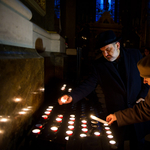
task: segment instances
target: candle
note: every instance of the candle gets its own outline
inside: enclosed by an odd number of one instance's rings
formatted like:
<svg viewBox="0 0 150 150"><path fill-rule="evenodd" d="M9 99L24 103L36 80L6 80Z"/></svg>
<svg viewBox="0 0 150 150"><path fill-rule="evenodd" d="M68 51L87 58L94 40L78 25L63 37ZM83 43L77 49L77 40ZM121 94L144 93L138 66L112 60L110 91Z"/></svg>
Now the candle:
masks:
<svg viewBox="0 0 150 150"><path fill-rule="evenodd" d="M82 133L81 135L80 133L80 137L86 137L87 135Z"/></svg>
<svg viewBox="0 0 150 150"><path fill-rule="evenodd" d="M25 111L29 111L29 109L28 108L24 108L21 110Z"/></svg>
<svg viewBox="0 0 150 150"><path fill-rule="evenodd" d="M62 122L62 119L60 118L56 118L57 123L58 122Z"/></svg>
<svg viewBox="0 0 150 150"><path fill-rule="evenodd" d="M87 133L88 129L86 128L82 128L82 131L86 133Z"/></svg>
<svg viewBox="0 0 150 150"><path fill-rule="evenodd" d="M95 116L91 115L91 118L94 120L96 120L104 124L108 124L109 123Z"/></svg>
<svg viewBox="0 0 150 150"><path fill-rule="evenodd" d="M107 136L109 139L113 138L113 135L109 135Z"/></svg>
<svg viewBox="0 0 150 150"><path fill-rule="evenodd" d="M107 134L111 134L113 132L109 131L106 131Z"/></svg>
<svg viewBox="0 0 150 150"><path fill-rule="evenodd" d="M42 118L47 119L49 117L46 115L42 115Z"/></svg>
<svg viewBox="0 0 150 150"><path fill-rule="evenodd" d="M73 90L70 88L69 87L68 92L71 92Z"/></svg>
<svg viewBox="0 0 150 150"><path fill-rule="evenodd" d="M67 136L66 135L65 140L69 140L69 136Z"/></svg>
<svg viewBox="0 0 150 150"><path fill-rule="evenodd" d="M63 118L63 115L59 114L61 115L58 115L59 118Z"/></svg>
<svg viewBox="0 0 150 150"><path fill-rule="evenodd" d="M34 129L33 128L32 133L36 134L40 134L40 131L42 130L38 129Z"/></svg>
<svg viewBox="0 0 150 150"><path fill-rule="evenodd" d="M100 132L96 131L95 130L94 135L99 136L100 136Z"/></svg>
<svg viewBox="0 0 150 150"><path fill-rule="evenodd" d="M75 129L74 128L74 126L70 125L67 127L71 130Z"/></svg>
<svg viewBox="0 0 150 150"><path fill-rule="evenodd" d="M76 116L72 114L72 115L69 116L73 118Z"/></svg>
<svg viewBox="0 0 150 150"><path fill-rule="evenodd" d="M103 124L104 126L108 126L108 124Z"/></svg>
<svg viewBox="0 0 150 150"><path fill-rule="evenodd" d="M67 135L72 135L73 133L73 131L69 130L67 131L66 132Z"/></svg>
<svg viewBox="0 0 150 150"><path fill-rule="evenodd" d="M47 115L50 115L50 112L48 111L43 112Z"/></svg>
<svg viewBox="0 0 150 150"><path fill-rule="evenodd" d="M110 128L109 127L105 127L105 130L110 130Z"/></svg>
<svg viewBox="0 0 150 150"><path fill-rule="evenodd" d="M69 124L73 125L75 123L72 121L68 121Z"/></svg>
<svg viewBox="0 0 150 150"><path fill-rule="evenodd" d="M88 122L85 120L80 121L84 124L86 124Z"/></svg>
<svg viewBox="0 0 150 150"><path fill-rule="evenodd" d="M55 132L58 130L58 127L54 126L53 127L52 125L51 130Z"/></svg>
<svg viewBox="0 0 150 150"><path fill-rule="evenodd" d="M52 106L47 107L53 109L53 106Z"/></svg>
<svg viewBox="0 0 150 150"><path fill-rule="evenodd" d="M116 141L112 140L110 140L109 143L112 144L116 144Z"/></svg>
<svg viewBox="0 0 150 150"><path fill-rule="evenodd" d="M25 113L27 112L22 111L18 113L21 115L27 114Z"/></svg>
<svg viewBox="0 0 150 150"><path fill-rule="evenodd" d="M50 112L52 111L52 108L47 108L46 110Z"/></svg>
<svg viewBox="0 0 150 150"><path fill-rule="evenodd" d="M70 120L75 121L75 118L70 118Z"/></svg>
<svg viewBox="0 0 150 150"><path fill-rule="evenodd" d="M67 100L62 97L61 100L64 104L66 101Z"/></svg>
<svg viewBox="0 0 150 150"><path fill-rule="evenodd" d="M85 124L81 124L82 127L85 128L88 126Z"/></svg>
<svg viewBox="0 0 150 150"><path fill-rule="evenodd" d="M62 87L61 89L62 91L65 90L65 87Z"/></svg>
<svg viewBox="0 0 150 150"><path fill-rule="evenodd" d="M2 118L1 117L0 122L7 122L9 120L6 118Z"/></svg>

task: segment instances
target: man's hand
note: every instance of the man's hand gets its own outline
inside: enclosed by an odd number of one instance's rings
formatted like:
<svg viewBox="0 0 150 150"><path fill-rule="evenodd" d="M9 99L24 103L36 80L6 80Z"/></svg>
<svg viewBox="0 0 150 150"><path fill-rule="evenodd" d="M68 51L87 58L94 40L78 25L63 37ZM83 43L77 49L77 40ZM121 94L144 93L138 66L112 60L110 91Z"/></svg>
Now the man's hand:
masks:
<svg viewBox="0 0 150 150"><path fill-rule="evenodd" d="M145 101L145 99L141 98L139 98L136 102L136 103L140 103L141 101Z"/></svg>
<svg viewBox="0 0 150 150"><path fill-rule="evenodd" d="M62 97L58 99L58 101L59 105L71 103L72 101L72 97L68 95L63 95Z"/></svg>
<svg viewBox="0 0 150 150"><path fill-rule="evenodd" d="M109 126L111 124L118 119L116 118L115 114L111 114L106 117L106 122L107 120Z"/></svg>

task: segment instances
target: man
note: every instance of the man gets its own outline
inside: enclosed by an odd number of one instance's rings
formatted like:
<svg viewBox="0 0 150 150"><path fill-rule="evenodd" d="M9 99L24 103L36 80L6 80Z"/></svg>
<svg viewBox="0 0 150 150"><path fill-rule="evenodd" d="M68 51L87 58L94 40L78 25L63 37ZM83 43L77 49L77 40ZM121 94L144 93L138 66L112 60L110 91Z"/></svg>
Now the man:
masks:
<svg viewBox="0 0 150 150"><path fill-rule="evenodd" d="M105 96L105 101L107 110L109 114L113 113L119 110L124 110L122 109L133 107L137 100L144 99L147 94L148 90L148 85L144 84L143 83L136 65L137 63L142 57L141 53L137 50L133 49L128 49L120 48L120 44L118 41L121 39L116 37L113 31L108 30L98 35L97 40L97 46L101 51L103 56L101 58L97 59L93 66L93 71L87 80L78 87L71 92L70 95L65 95L58 99L58 102L60 105L65 104L72 102L75 103L77 102L92 92L95 88L98 83L101 87ZM114 123L112 126L116 139L118 142L118 149L123 149L123 145L125 138L125 133L132 130L132 136L136 134L133 131L138 132L139 130L142 131L141 125L136 125L136 131L134 129L133 125L130 127L119 127ZM139 148L136 143L137 137L133 137L131 142L133 149ZM144 135L137 133L140 140Z"/></svg>
<svg viewBox="0 0 150 150"><path fill-rule="evenodd" d="M110 114L110 115L106 117L106 121L108 121L110 125L111 124L115 121L117 120L118 127L119 126L127 125L135 123L142 122L150 120L150 88L147 97L146 95L145 101L143 101L133 106L135 107L131 108L128 108L124 110L120 110L120 111L113 113L115 114ZM149 55L145 57L138 62L137 66L139 70L140 74L144 79L143 83L150 85L150 55Z"/></svg>

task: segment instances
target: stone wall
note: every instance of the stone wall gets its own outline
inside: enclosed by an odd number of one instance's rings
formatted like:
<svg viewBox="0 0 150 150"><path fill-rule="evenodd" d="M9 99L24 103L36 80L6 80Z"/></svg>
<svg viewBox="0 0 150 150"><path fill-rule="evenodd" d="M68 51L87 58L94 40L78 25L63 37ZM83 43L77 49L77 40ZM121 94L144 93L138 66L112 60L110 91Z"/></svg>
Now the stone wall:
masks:
<svg viewBox="0 0 150 150"><path fill-rule="evenodd" d="M23 138L24 134L28 129L34 120L33 116L36 111L40 107L44 100L44 60L34 49L30 49L19 47L4 45L0 45L0 102L0 149L11 149L9 150L17 149L18 144L17 143L18 140Z"/></svg>

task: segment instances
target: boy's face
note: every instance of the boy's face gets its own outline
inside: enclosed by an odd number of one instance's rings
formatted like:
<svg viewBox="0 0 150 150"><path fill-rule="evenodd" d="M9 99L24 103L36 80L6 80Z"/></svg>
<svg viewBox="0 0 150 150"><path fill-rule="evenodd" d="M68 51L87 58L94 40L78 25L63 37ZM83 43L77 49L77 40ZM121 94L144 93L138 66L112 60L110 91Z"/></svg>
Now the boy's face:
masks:
<svg viewBox="0 0 150 150"><path fill-rule="evenodd" d="M150 78L144 78L143 83L146 84L146 82L149 86L150 84Z"/></svg>

